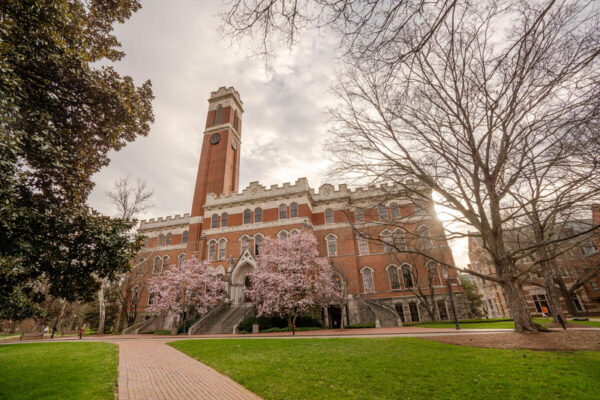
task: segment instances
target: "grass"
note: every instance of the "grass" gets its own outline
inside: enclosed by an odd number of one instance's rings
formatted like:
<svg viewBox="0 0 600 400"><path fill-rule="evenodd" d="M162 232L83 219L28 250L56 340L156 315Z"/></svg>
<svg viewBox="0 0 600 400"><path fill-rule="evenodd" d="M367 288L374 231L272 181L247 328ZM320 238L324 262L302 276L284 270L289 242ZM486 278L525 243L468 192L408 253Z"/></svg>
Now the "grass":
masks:
<svg viewBox="0 0 600 400"><path fill-rule="evenodd" d="M464 329L514 329L514 322L510 321L477 322L461 323L459 322L460 327ZM415 326L427 328L455 328L455 324L451 321L449 322L440 322L415 324ZM594 321L575 321L569 320L568 323L581 324L596 327L600 327L600 322ZM551 324L553 319L535 318L533 321L543 326Z"/></svg>
<svg viewBox="0 0 600 400"><path fill-rule="evenodd" d="M31 343L27 344L0 345L0 399L10 399L79 400L84 399L105 400L114 399L114 388L117 381L118 349L116 345L105 343Z"/></svg>
<svg viewBox="0 0 600 400"><path fill-rule="evenodd" d="M328 339L203 340L177 341L170 345L227 375L265 399L332 399L542 399L598 399L600 376L600 352L541 352L461 347L413 338L332 338Z"/></svg>

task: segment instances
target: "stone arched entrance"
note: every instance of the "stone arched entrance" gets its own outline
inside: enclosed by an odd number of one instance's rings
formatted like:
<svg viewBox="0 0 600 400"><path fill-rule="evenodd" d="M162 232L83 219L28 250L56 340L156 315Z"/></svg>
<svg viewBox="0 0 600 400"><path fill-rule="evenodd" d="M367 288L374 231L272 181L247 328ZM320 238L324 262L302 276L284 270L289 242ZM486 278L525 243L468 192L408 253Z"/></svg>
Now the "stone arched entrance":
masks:
<svg viewBox="0 0 600 400"><path fill-rule="evenodd" d="M246 291L244 289L249 287L250 283L247 274L254 269L254 263L249 261L248 261L236 266L232 273L230 297L233 306L242 304L246 301L244 292Z"/></svg>

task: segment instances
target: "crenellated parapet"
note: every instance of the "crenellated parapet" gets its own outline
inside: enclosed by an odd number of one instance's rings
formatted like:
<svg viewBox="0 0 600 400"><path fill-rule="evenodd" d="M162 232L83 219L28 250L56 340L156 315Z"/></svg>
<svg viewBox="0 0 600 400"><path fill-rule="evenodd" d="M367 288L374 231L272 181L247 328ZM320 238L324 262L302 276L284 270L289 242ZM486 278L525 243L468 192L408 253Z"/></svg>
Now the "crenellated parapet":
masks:
<svg viewBox="0 0 600 400"><path fill-rule="evenodd" d="M181 225L185 225L189 224L190 218L190 213L186 213L182 215L178 214L171 216L161 217L144 220L140 221L140 231L165 228L168 227Z"/></svg>

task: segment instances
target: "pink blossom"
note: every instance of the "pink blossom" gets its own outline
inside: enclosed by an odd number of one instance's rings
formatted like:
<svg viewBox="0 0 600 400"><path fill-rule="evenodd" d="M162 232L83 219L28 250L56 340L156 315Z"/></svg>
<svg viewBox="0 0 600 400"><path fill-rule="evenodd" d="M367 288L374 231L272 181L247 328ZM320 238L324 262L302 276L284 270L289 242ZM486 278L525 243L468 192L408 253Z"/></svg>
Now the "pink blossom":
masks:
<svg viewBox="0 0 600 400"><path fill-rule="evenodd" d="M226 299L227 285L222 276L213 274L209 263L205 261L200 261L195 257L182 263L180 268L172 264L167 270L149 281L149 291L153 299L147 311L156 312L168 311L180 314L184 312L186 305L195 308L198 313L203 314L211 307Z"/></svg>
<svg viewBox="0 0 600 400"><path fill-rule="evenodd" d="M250 273L251 287L247 293L256 304L258 315L272 314L286 315L290 324L294 323L297 316L316 307L332 304L340 304L342 300L342 289L333 280L333 269L327 259L318 255L316 237L309 231L303 231L283 239L266 238L263 244L261 254L258 258L256 268Z"/></svg>

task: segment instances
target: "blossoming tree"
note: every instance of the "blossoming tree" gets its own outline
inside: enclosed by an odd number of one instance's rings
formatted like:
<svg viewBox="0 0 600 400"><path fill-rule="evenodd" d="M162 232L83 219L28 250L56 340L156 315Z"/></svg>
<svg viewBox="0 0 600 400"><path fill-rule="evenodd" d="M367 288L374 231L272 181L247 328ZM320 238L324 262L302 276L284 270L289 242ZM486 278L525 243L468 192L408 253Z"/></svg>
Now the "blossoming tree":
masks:
<svg viewBox="0 0 600 400"><path fill-rule="evenodd" d="M318 255L316 237L310 231L303 231L283 239L266 238L262 247L261 254L257 260L257 266L249 275L251 283L251 287L247 293L256 304L258 315L271 314L277 314L288 319L288 323L295 335L295 323L298 316L319 306L342 303L342 288L334 282L333 275L334 271L327 259Z"/></svg>
<svg viewBox="0 0 600 400"><path fill-rule="evenodd" d="M152 299L147 311L156 312L169 311L180 317L189 307L193 307L198 313L203 314L207 312L209 308L224 300L227 294L227 285L222 276L214 274L209 263L205 261L200 261L195 257L182 263L179 269L174 264L161 274L151 279L149 283L149 292Z"/></svg>

